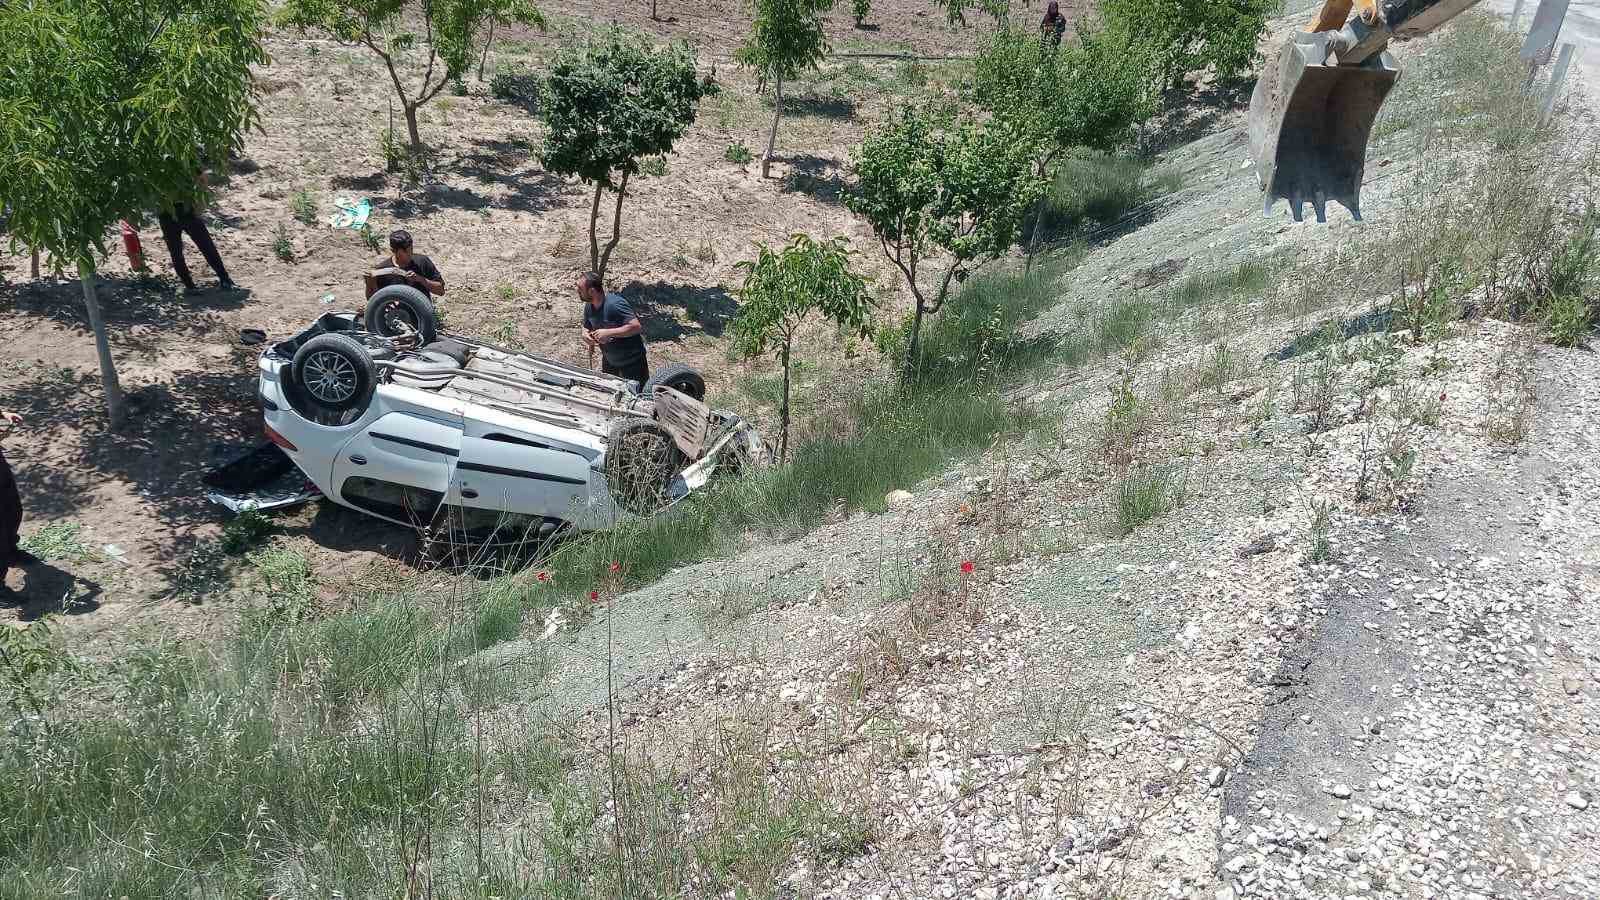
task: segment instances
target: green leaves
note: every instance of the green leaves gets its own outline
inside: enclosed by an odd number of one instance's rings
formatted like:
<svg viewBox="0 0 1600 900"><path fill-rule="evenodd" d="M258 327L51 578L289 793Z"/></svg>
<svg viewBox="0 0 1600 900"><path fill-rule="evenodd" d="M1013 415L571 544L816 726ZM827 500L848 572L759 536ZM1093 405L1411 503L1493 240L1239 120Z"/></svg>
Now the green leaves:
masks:
<svg viewBox="0 0 1600 900"><path fill-rule="evenodd" d="M617 175L638 173L641 158L668 154L695 119L699 100L715 90L715 85L697 78L693 54L685 44L654 49L613 29L601 41L561 53L551 67L542 96L541 114L549 128L540 162L552 172L615 188Z"/></svg>
<svg viewBox="0 0 1600 900"><path fill-rule="evenodd" d="M1043 44L1035 34L1005 28L994 33L974 64L974 98L983 106L1021 132L1035 135L1051 154L1074 146L1109 151L1127 140L1134 125L1148 118L1156 109L1146 60L1141 47L1120 29L1081 30L1078 37L1055 50Z"/></svg>
<svg viewBox="0 0 1600 900"><path fill-rule="evenodd" d="M1010 9L1010 0L934 0L935 4L946 11L949 22L953 25L967 26L966 15L967 10L976 10L992 16L997 26L1003 24L1009 15Z"/></svg>
<svg viewBox="0 0 1600 900"><path fill-rule="evenodd" d="M71 265L102 252L109 225L178 200L193 199L198 190L195 177L204 164L221 164L229 152L241 149L244 130L258 123L250 67L268 61L260 40L265 11L261 0L133 0L109 5L88 0L42 0L25 4L0 4L0 201L13 240L44 251L58 265Z"/></svg>
<svg viewBox="0 0 1600 900"><path fill-rule="evenodd" d="M1256 41L1264 29L1268 13L1277 6L1268 0L1107 0L1100 7L1109 27L1134 38L1146 57L1146 68L1157 91L1172 85L1186 73L1209 69L1225 80L1243 74L1257 60Z"/></svg>
<svg viewBox="0 0 1600 900"><path fill-rule="evenodd" d="M917 360L922 317L941 308L953 278L1001 254L1016 241L1025 212L1043 192L1043 180L1034 173L1039 139L1001 118L991 118L981 123L955 120L948 112L932 105L904 110L900 117L872 132L855 152L856 187L844 194L846 208L865 218L879 237L885 256L900 269L916 302L907 351L908 365ZM942 250L952 258L935 295L927 297L918 282L919 265L932 250Z"/></svg>
<svg viewBox="0 0 1600 900"><path fill-rule="evenodd" d="M799 324L813 311L820 311L827 319L852 336L869 336L872 306L865 279L850 269L848 252L843 237L821 242L797 233L788 246L777 252L765 244L759 245L757 260L740 262L737 268L746 274L740 294L742 305L733 324L736 349L746 357L760 356L776 344L786 344Z"/></svg>
<svg viewBox="0 0 1600 900"><path fill-rule="evenodd" d="M900 118L870 134L855 154L856 187L845 195L845 205L866 219L885 245L885 252L904 269L916 292L911 266L934 247L952 255L955 268L1002 252L1016 240L1024 213L1043 191L1042 181L1032 173L1037 142L1004 120L994 119L981 123L953 121L946 113L927 107L904 111Z"/></svg>
<svg viewBox="0 0 1600 900"><path fill-rule="evenodd" d="M447 84L462 80L476 58L479 38L492 24L520 23L544 29L547 22L530 0L287 0L274 18L281 26L325 33L338 42L364 45L383 60L405 112L413 152L422 149L416 118L416 110L439 94ZM420 45L414 24L422 24L428 60L420 83L407 90L396 56Z"/></svg>
<svg viewBox="0 0 1600 900"><path fill-rule="evenodd" d="M735 54L739 63L758 70L763 80L778 79L791 80L803 71L815 68L826 56L828 49L822 16L834 6L834 0L752 0L753 19L750 34Z"/></svg>

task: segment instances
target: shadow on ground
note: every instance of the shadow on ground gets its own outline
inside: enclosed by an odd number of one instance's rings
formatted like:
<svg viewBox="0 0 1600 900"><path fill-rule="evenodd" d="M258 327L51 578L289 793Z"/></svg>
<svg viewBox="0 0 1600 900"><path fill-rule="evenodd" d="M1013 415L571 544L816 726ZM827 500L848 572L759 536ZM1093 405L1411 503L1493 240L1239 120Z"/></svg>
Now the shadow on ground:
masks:
<svg viewBox="0 0 1600 900"><path fill-rule="evenodd" d="M805 194L823 203L840 205L846 184L837 160L808 154L789 156L786 161L792 169L784 178L782 188L785 192Z"/></svg>
<svg viewBox="0 0 1600 900"><path fill-rule="evenodd" d="M68 377L60 370L14 387L7 399L8 406L24 415L25 425L7 445L15 463L25 508L30 517L66 517L97 501L97 488L109 479L130 483L140 503L153 510L172 537L193 526L217 521L218 511L204 500L200 480L206 469L261 428L254 373L244 348L234 348L234 360L218 360L215 370L174 372L168 380L143 385L126 385L129 420L122 432L111 432L106 421L103 396L97 377ZM66 431L76 432L74 441L43 440L47 436ZM166 548L170 539L152 542Z"/></svg>
<svg viewBox="0 0 1600 900"><path fill-rule="evenodd" d="M738 310L738 302L724 287L671 284L661 281L650 283L634 280L622 286L619 292L628 300L640 318L647 341L676 341L688 336L701 335L720 337Z"/></svg>
<svg viewBox="0 0 1600 900"><path fill-rule="evenodd" d="M1247 108L1255 82L1253 76L1221 80L1213 80L1192 88L1168 89L1162 96L1162 111L1154 122L1147 127L1141 149L1148 155L1154 156L1195 141L1215 131L1225 117Z"/></svg>
<svg viewBox="0 0 1600 900"><path fill-rule="evenodd" d="M100 277L97 295L114 348L154 354L170 335L200 336L211 332L223 323L214 313L241 309L252 295L249 288L225 292L212 288L193 295L177 292L175 282L165 277ZM89 341L91 332L84 305L81 282L76 278L42 277L38 280L17 284L0 284L0 307L16 315L47 319L83 335ZM206 284L207 268L190 260L191 269L202 284Z"/></svg>
<svg viewBox="0 0 1600 900"><path fill-rule="evenodd" d="M854 118L856 110L855 100L847 97L828 96L811 93L785 96L783 100L783 114L791 116L814 117L841 120Z"/></svg>
<svg viewBox="0 0 1600 900"><path fill-rule="evenodd" d="M8 581L14 585L20 584L19 588L10 592L0 592L0 605L18 608L18 618L24 621L32 621L54 614L77 615L91 612L99 608L103 590L97 582L74 575L44 560L14 567Z"/></svg>

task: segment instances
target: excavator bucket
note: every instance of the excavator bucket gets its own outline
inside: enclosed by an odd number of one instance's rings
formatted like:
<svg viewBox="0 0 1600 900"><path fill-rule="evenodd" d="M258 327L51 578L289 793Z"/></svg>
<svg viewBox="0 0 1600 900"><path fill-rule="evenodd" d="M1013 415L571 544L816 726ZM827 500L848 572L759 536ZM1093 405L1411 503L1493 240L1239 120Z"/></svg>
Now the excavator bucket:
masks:
<svg viewBox="0 0 1600 900"><path fill-rule="evenodd" d="M1327 48L1328 33L1296 31L1264 65L1252 96L1248 121L1250 145L1264 199L1264 212L1269 213L1279 198L1287 199L1294 219L1301 222L1303 202L1312 202L1318 222L1325 222L1326 204L1330 199L1345 206L1356 220L1360 219L1359 197L1369 134L1379 109L1400 73L1390 53L1378 52L1359 65L1343 66L1332 64Z"/></svg>

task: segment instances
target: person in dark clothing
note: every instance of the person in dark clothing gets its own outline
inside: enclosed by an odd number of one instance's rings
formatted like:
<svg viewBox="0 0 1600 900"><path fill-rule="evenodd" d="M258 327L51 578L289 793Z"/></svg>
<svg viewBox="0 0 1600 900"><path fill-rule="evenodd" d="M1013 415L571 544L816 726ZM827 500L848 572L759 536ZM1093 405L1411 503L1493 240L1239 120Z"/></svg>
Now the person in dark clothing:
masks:
<svg viewBox="0 0 1600 900"><path fill-rule="evenodd" d="M158 221L176 273L186 290L193 292L198 290L186 262L182 239L185 232L192 239L207 263L219 279L219 290L234 291L236 286L229 276L205 224L194 204L187 201L174 201L170 208L158 211ZM197 180L203 187L205 181L201 175Z"/></svg>
<svg viewBox="0 0 1600 900"><path fill-rule="evenodd" d="M1064 15L1060 12L1058 0L1051 0L1048 6L1040 26L1042 38L1052 49L1059 47L1067 23Z"/></svg>
<svg viewBox="0 0 1600 900"><path fill-rule="evenodd" d="M13 472L1 449L0 452L0 595L12 593L3 583L11 566L33 561L31 555L21 550L18 545L22 515L21 503ZM21 417L15 413L0 410L0 438L4 438L12 428L21 422Z"/></svg>
<svg viewBox="0 0 1600 900"><path fill-rule="evenodd" d="M625 298L618 294L605 292L599 274L589 272L580 277L577 283L578 296L584 302L583 317L584 340L590 351L591 365L594 351L597 347L602 353L602 372L636 381L643 385L650 377L641 322Z"/></svg>
<svg viewBox="0 0 1600 900"><path fill-rule="evenodd" d="M397 229L391 233L389 240L391 255L374 263L373 271L366 274L366 295L369 299L378 288L393 284L408 283L430 297L445 294L445 285L441 273L429 257L413 252L413 239L409 232L403 229Z"/></svg>

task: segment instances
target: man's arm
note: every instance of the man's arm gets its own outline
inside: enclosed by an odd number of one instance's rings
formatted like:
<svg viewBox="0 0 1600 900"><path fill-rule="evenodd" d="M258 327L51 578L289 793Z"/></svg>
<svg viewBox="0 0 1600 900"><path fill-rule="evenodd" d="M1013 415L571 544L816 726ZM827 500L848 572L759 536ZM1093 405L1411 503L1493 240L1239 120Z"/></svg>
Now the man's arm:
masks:
<svg viewBox="0 0 1600 900"><path fill-rule="evenodd" d="M8 435L12 428L21 423L22 417L18 414L14 412L0 410L0 422L4 427L0 429L0 439Z"/></svg>
<svg viewBox="0 0 1600 900"><path fill-rule="evenodd" d="M420 272L409 273L408 280L413 284L425 287L430 295L444 295L446 288L442 275L429 259L426 273Z"/></svg>
<svg viewBox="0 0 1600 900"><path fill-rule="evenodd" d="M642 333L642 322L635 316L622 325L611 328L597 330L593 333L597 341L603 344L615 340Z"/></svg>

